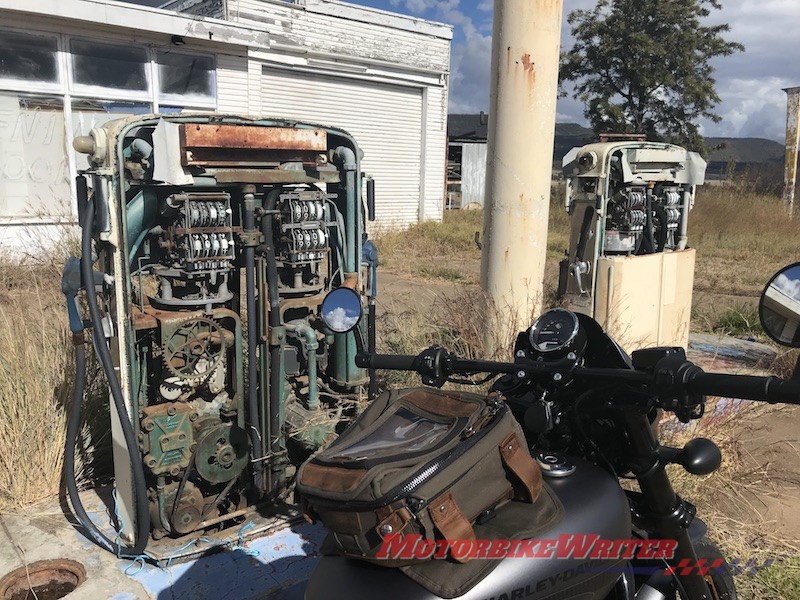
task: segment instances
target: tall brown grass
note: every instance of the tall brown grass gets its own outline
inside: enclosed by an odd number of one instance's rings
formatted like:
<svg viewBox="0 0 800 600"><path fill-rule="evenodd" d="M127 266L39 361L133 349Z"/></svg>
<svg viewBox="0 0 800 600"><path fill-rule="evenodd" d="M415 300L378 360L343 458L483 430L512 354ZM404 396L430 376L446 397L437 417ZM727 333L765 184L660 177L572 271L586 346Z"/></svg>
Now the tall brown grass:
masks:
<svg viewBox="0 0 800 600"><path fill-rule="evenodd" d="M753 183L733 180L718 186L704 186L699 189L695 206L689 217L689 244L697 248L695 291L741 296L758 297L771 275L787 263L800 260L800 240L798 234L800 215L790 219L782 200L774 196L758 193Z"/></svg>
<svg viewBox="0 0 800 600"><path fill-rule="evenodd" d="M60 291L61 248L56 248L45 258L34 259L29 256L22 259L0 256L0 512L18 509L58 493L60 487L67 418L74 384L74 351L66 324L64 299ZM77 462L77 480L83 482L97 473L93 457L102 444L107 442L107 413L103 404L98 398L103 379L98 376L96 363L89 359L90 400L87 404L87 417L78 443Z"/></svg>

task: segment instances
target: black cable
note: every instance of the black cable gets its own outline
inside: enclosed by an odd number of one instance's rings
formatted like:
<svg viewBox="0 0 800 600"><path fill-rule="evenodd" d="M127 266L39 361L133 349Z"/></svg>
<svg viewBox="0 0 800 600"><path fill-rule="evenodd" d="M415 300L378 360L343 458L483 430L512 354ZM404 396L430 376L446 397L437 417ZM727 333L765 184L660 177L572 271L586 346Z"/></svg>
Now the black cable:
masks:
<svg viewBox="0 0 800 600"><path fill-rule="evenodd" d="M65 484L76 517L92 540L101 547L120 556L136 557L142 554L148 542L150 531L150 518L144 472L134 431L125 406L121 387L114 371L114 364L109 350L102 336L102 319L94 288L94 276L92 266L92 226L94 210L94 201L88 198L85 209L86 220L83 225L82 240L81 275L93 328L94 346L107 378L113 400L118 414L131 464L135 495L137 532L134 545L130 547L121 546L104 535L90 519L80 499L75 478L74 456L80 424L81 410L86 380L86 361L85 350L82 344L76 344L76 379L72 402L72 411L69 418L65 445L64 474Z"/></svg>

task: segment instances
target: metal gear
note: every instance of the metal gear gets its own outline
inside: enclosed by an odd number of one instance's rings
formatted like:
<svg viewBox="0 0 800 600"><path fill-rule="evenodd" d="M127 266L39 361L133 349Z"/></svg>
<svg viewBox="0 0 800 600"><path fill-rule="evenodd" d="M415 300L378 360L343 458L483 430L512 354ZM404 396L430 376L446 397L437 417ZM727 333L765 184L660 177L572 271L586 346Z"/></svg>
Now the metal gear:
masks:
<svg viewBox="0 0 800 600"><path fill-rule="evenodd" d="M185 380L192 380L201 379L212 375L224 358L224 332L222 326L213 320L205 317L195 317L185 321L167 337L162 344L163 354L162 358L167 369L175 376Z"/></svg>

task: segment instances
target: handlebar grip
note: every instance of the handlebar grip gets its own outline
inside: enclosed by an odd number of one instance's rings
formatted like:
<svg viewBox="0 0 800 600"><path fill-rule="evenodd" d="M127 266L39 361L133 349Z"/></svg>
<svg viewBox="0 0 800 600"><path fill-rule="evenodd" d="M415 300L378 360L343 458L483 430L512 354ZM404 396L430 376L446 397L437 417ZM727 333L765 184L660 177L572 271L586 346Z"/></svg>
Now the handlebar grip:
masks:
<svg viewBox="0 0 800 600"><path fill-rule="evenodd" d="M792 380L784 380L773 376L767 377L705 373L699 373L691 378L686 387L690 392L711 395L763 401L770 403L800 404L800 381Z"/></svg>
<svg viewBox="0 0 800 600"><path fill-rule="evenodd" d="M364 365L358 365L372 369L385 369L411 371L416 370L418 357L410 355L394 355L373 354L365 356Z"/></svg>

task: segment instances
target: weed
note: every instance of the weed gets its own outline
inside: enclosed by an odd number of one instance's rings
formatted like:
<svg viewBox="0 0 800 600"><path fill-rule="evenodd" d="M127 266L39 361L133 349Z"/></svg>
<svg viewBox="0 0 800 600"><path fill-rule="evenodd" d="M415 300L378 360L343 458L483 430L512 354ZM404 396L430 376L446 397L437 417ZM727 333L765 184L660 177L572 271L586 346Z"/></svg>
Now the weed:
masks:
<svg viewBox="0 0 800 600"><path fill-rule="evenodd" d="M423 266L420 270L420 275L427 278L440 279L447 281L462 281L465 277L464 273L460 270L448 267L438 266Z"/></svg>
<svg viewBox="0 0 800 600"><path fill-rule="evenodd" d="M757 308L749 304L742 304L724 311L717 318L712 327L712 331L733 336L763 337L763 331L761 327Z"/></svg>

